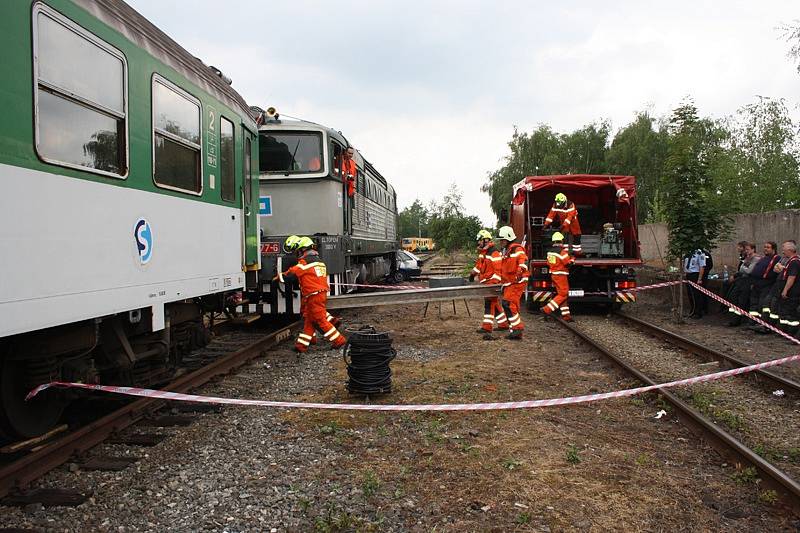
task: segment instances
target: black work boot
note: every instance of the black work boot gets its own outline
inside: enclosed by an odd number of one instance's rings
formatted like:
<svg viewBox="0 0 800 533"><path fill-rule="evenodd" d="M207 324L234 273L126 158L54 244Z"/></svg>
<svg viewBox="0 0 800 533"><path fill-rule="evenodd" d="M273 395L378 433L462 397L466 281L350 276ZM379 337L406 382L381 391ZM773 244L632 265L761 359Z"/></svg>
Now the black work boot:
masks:
<svg viewBox="0 0 800 533"><path fill-rule="evenodd" d="M522 330L512 330L507 337L508 339L513 340L522 340Z"/></svg>

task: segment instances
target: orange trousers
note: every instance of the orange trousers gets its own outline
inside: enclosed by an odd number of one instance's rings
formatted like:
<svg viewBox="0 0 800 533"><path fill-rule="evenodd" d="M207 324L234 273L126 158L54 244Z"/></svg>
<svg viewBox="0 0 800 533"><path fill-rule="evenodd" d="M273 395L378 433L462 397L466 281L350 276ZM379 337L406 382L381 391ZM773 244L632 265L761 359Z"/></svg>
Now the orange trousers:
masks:
<svg viewBox="0 0 800 533"><path fill-rule="evenodd" d="M526 283L516 283L503 288L502 297L502 306L507 316L511 330L524 330L524 325L522 322L520 314L520 300L525 291Z"/></svg>
<svg viewBox="0 0 800 533"><path fill-rule="evenodd" d="M335 348L343 346L346 342L345 338L330 322L328 318L329 315L326 309L327 293L321 292L305 297L302 302L302 313L304 321L303 331L299 333L294 347L300 352L306 352L309 346L313 341L315 337L315 329L319 329L327 340L331 341Z"/></svg>
<svg viewBox="0 0 800 533"><path fill-rule="evenodd" d="M556 294L545 307L544 310L547 314L556 311L554 310L560 309L562 317L570 317L570 312L569 307L567 302L569 293L569 287L568 276L564 275L552 275L551 278L556 290Z"/></svg>
<svg viewBox="0 0 800 533"><path fill-rule="evenodd" d="M484 298L484 315L482 325L481 327L488 332L492 331L495 320L497 322L497 329L504 330L509 328L508 320L498 297Z"/></svg>

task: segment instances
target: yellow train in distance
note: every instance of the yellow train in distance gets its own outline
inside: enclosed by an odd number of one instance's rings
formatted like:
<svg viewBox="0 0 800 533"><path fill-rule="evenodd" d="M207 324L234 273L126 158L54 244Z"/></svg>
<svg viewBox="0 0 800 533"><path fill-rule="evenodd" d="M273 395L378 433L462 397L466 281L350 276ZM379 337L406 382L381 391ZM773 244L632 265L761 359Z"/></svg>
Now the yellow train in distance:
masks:
<svg viewBox="0 0 800 533"><path fill-rule="evenodd" d="M422 252L435 250L435 243L431 238L411 237L411 238L402 238L402 247L404 251L415 252L420 251Z"/></svg>

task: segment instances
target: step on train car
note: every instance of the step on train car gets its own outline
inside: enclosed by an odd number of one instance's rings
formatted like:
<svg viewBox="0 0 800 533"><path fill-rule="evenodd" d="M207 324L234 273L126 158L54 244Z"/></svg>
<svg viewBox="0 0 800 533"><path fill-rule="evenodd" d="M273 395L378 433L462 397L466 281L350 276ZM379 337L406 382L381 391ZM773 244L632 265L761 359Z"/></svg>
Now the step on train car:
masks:
<svg viewBox="0 0 800 533"><path fill-rule="evenodd" d="M223 308L227 293L255 284L259 263L257 128L247 105L222 74L190 54L121 0L18 0L0 3L0 55L4 69L0 102L4 115L0 125L0 296L0 435L14 439L36 436L56 424L71 393L52 389L28 403L24 395L38 384L55 380L147 386L169 379L185 351L206 344L210 338L202 313Z"/></svg>
<svg viewBox="0 0 800 533"><path fill-rule="evenodd" d="M550 278L546 256L551 247L551 238L554 228L544 229L546 218L557 193L564 193L576 206L582 233L581 243L582 253L571 268L569 278L571 301L601 304L611 307L619 307L622 303L636 301L635 293L629 290L636 287L635 267L642 264L640 252L636 211L636 180L631 176L577 174L572 175L538 176L526 177L514 186L510 217L510 222L516 234L523 238L530 261L530 276L527 296L529 307L538 308L548 302L555 294Z"/></svg>
<svg viewBox="0 0 800 533"><path fill-rule="evenodd" d="M353 291L352 284L373 284L397 273L397 208L395 191L383 176L356 150L354 156L357 168L355 194L351 199L341 175L341 157L350 144L341 132L312 122L282 118L272 107L266 111L253 106L253 113L262 124L259 128L259 190L262 266L259 290L245 294L246 303L236 309L240 312L279 315L300 313L300 297L298 287L286 287L273 279L279 269L284 271L296 261L294 255L284 253L283 244L288 235L306 235L313 239L327 268L332 294Z"/></svg>

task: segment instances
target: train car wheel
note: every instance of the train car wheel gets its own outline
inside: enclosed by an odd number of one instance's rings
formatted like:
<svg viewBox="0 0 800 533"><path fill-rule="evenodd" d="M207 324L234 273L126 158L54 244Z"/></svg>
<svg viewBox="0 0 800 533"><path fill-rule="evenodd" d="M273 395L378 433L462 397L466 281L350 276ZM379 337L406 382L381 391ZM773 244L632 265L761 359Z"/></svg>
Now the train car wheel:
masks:
<svg viewBox="0 0 800 533"><path fill-rule="evenodd" d="M44 391L31 401L25 401L25 397L36 384L32 378L31 369L32 364L27 361L17 361L5 356L0 364L0 433L6 439L14 440L31 438L43 434L57 424L65 406L63 396L59 391L53 390Z"/></svg>

